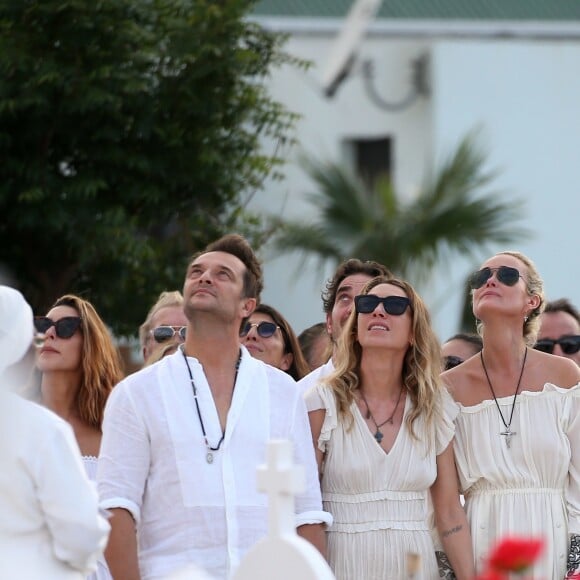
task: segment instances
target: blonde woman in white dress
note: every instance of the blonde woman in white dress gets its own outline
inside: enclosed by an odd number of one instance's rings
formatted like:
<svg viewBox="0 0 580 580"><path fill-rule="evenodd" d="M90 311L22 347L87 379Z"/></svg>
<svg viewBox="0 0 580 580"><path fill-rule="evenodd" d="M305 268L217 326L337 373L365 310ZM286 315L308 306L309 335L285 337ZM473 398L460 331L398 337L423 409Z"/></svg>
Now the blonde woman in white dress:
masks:
<svg viewBox="0 0 580 580"><path fill-rule="evenodd" d="M470 525L477 569L482 570L489 551L495 542L506 535L542 536L546 542L542 558L527 577L537 579L563 579L566 573L580 570L580 370L574 361L533 350L544 304L543 284L533 263L520 252L502 252L488 259L471 278L473 308L485 346L481 353L442 375L461 410L456 420L455 453Z"/></svg>
<svg viewBox="0 0 580 580"><path fill-rule="evenodd" d="M338 580L377 580L406 578L406 559L409 554L420 555L420 571L415 577L423 579L438 579L439 574L428 522L428 496L431 492L438 529L445 549L459 579L473 577L473 557L465 513L460 505L453 451L455 405L440 385L440 349L430 325L428 312L422 300L407 282L380 276L370 281L355 299L355 306L339 340L335 372L305 394L321 476L324 509L333 513L334 521L327 534L329 561Z"/></svg>

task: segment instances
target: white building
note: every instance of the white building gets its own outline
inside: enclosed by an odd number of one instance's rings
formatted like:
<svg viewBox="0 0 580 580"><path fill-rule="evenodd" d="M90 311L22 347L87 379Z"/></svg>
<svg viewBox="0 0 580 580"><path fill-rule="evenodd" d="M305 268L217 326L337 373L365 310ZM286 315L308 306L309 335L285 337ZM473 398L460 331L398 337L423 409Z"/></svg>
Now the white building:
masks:
<svg viewBox="0 0 580 580"><path fill-rule="evenodd" d="M296 133L300 146L290 150L285 182L273 182L253 200L253 210L310 220L313 210L305 198L314 186L296 160L301 151L323 159L354 164L358 152L363 161L377 152L391 173L397 191L403 196L412 196L418 190L427 170L448 154L468 131L480 126L483 140L489 151L490 166L501 172L493 184L508 195L527 200L524 226L534 231L534 237L513 245L534 259L543 277L549 300L566 296L580 307L580 262L578 256L578 225L580 210L580 2L515 0L509 2L470 0L384 1L359 48L354 69L331 100L323 95L321 76L351 3L347 0L264 0L256 7L256 17L266 26L289 34L288 52L313 62L308 71L285 68L272 73L271 94L302 116ZM333 270L321 270L314 260L301 269L299 256L265 254L266 287L263 300L281 310L298 332L323 319L320 291ZM418 287L431 309L439 337L443 339L457 331L462 303L462 284L467 274L480 264L460 261L442 266L428 287ZM383 99L394 103L404 100L412 89L412 62L424 55L428 60L426 79L430 91L399 111L388 111L374 105L364 87L361 62L370 58L374 64L376 89ZM495 246L483 252L481 257L506 248Z"/></svg>

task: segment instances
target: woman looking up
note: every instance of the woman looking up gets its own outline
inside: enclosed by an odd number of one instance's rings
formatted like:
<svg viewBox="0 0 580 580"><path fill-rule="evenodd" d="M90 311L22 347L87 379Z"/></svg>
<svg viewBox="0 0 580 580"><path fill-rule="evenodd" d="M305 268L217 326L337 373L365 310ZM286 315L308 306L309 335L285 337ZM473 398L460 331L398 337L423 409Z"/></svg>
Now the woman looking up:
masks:
<svg viewBox="0 0 580 580"><path fill-rule="evenodd" d="M41 403L64 419L72 426L89 478L95 480L101 437L101 427L106 400L113 387L123 376L119 355L112 341L108 330L91 303L75 295L65 295L57 300L45 317L35 317L35 329L46 337L38 355L37 366L41 373ZM109 577L103 558L94 578L103 579Z"/></svg>
<svg viewBox="0 0 580 580"><path fill-rule="evenodd" d="M483 351L441 375L461 408L456 423L456 459L470 524L477 568L481 566L494 542L507 535L543 536L547 542L542 557L529 578L563 578L568 571L579 571L580 533L580 369L572 361L533 350L544 304L543 283L532 261L521 253L509 251L497 254L486 261L471 278L473 308L483 340Z"/></svg>
<svg viewBox="0 0 580 580"><path fill-rule="evenodd" d="M441 366L440 347L431 328L427 308L408 282L379 276L369 281L355 301L355 306L339 338L335 372L305 394L321 475L324 509L333 513L334 521L327 534L329 561L338 580L406 578L406 554L420 554L421 566L417 578L438 580L439 574L428 521L428 493L432 497L436 523L446 552L459 580L473 577L473 558L465 514L460 504L453 451L455 404L442 388L439 379Z"/></svg>

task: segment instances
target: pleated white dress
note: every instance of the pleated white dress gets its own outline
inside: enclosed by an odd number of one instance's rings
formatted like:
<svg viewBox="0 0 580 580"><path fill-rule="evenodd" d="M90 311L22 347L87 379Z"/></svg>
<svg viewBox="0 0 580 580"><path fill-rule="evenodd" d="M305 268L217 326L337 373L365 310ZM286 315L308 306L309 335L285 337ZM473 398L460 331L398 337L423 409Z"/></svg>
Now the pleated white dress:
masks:
<svg viewBox="0 0 580 580"><path fill-rule="evenodd" d="M526 578L558 580L565 577L570 534L580 534L580 384L572 389L563 389L547 383L541 392L524 391L517 397L511 430L517 434L512 437L509 450L500 432L505 430L496 405L493 399L468 407L459 406L460 412L456 419L455 453L462 488L465 495L467 515L470 524L477 568L481 572L489 551L497 540L507 535L542 536L547 541L544 555L531 574L526 573ZM513 401L513 396L497 399L504 417L508 422Z"/></svg>
<svg viewBox="0 0 580 580"><path fill-rule="evenodd" d="M338 580L395 580L405 578L406 553L419 553L422 566L418 579L439 579L433 544L427 520L427 496L429 488L436 478L436 455L444 451L454 436L454 418L458 408L447 394L444 398L443 417L428 435L421 419L415 421L415 431L422 443L415 442L403 422L393 446L388 454L378 445L354 402L351 408L355 422L350 430L337 417L336 403L332 391L321 385L315 385L305 395L309 411L325 408L326 414L317 446L326 454L321 484L324 509L332 513L334 521L327 534L329 562ZM411 400L408 396L405 403L405 418L411 408ZM429 434L433 443L428 451Z"/></svg>

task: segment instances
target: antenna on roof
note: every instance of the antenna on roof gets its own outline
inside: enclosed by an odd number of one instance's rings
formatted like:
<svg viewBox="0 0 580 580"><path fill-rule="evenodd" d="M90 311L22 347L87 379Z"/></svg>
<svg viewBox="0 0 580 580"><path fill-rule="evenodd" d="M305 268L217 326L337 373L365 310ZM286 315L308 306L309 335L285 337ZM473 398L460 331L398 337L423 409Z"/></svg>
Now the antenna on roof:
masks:
<svg viewBox="0 0 580 580"><path fill-rule="evenodd" d="M375 16L383 0L355 0L347 16L343 26L334 44L322 78L322 83L325 96L332 97L349 73L356 58L356 51L364 35L369 24Z"/></svg>

